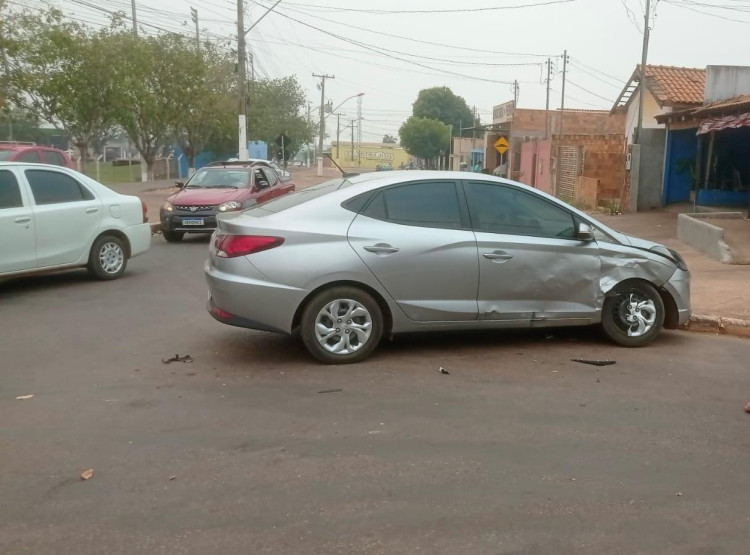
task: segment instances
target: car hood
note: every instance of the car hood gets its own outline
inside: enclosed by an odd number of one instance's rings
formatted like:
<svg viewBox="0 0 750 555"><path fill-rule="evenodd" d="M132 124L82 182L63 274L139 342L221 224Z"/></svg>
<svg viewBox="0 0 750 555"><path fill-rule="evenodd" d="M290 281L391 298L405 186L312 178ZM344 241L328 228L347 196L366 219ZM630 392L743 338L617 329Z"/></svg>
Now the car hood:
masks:
<svg viewBox="0 0 750 555"><path fill-rule="evenodd" d="M248 191L247 189L218 188L208 189L184 189L179 191L167 198L168 201L174 204L187 205L216 205L233 200L240 200L246 196Z"/></svg>
<svg viewBox="0 0 750 555"><path fill-rule="evenodd" d="M662 244L632 236L627 235L623 235L630 245L637 248L650 250L654 247L658 246L665 247Z"/></svg>

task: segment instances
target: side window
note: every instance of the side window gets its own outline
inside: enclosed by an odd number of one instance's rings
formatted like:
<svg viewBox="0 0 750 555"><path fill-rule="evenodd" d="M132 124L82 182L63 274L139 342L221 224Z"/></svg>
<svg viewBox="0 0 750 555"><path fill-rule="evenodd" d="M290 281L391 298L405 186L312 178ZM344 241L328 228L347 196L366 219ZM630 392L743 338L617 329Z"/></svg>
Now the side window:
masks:
<svg viewBox="0 0 750 555"><path fill-rule="evenodd" d="M40 158L37 150L28 150L23 152L14 160L18 162L31 163L40 163Z"/></svg>
<svg viewBox="0 0 750 555"><path fill-rule="evenodd" d="M273 169L269 168L263 168L260 170L264 173L269 184L269 186L273 187L275 185L279 182L279 178L277 173Z"/></svg>
<svg viewBox="0 0 750 555"><path fill-rule="evenodd" d="M65 166L66 165L62 156L57 152L48 150L40 151L42 161L45 163L50 164L61 166Z"/></svg>
<svg viewBox="0 0 750 555"><path fill-rule="evenodd" d="M269 188L270 184L267 178L263 172L260 168L256 168L253 172L254 180L255 185L258 190L263 190Z"/></svg>
<svg viewBox="0 0 750 555"><path fill-rule="evenodd" d="M14 174L6 170L0 171L0 210L4 209L22 207L23 203L20 191L19 185Z"/></svg>
<svg viewBox="0 0 750 555"><path fill-rule="evenodd" d="M377 194L363 214L370 217L406 225L455 229L461 228L461 213L455 182L428 182L400 186L386 189Z"/></svg>
<svg viewBox="0 0 750 555"><path fill-rule="evenodd" d="M76 180L69 176L60 172L41 170L26 170L25 174L28 181L37 205L42 205L73 202L88 200L93 200L94 196Z"/></svg>
<svg viewBox="0 0 750 555"><path fill-rule="evenodd" d="M486 183L473 182L468 184L468 200L472 211L473 225L477 231L506 234L556 238L574 238L576 233L572 214L548 201L533 194L511 187Z"/></svg>

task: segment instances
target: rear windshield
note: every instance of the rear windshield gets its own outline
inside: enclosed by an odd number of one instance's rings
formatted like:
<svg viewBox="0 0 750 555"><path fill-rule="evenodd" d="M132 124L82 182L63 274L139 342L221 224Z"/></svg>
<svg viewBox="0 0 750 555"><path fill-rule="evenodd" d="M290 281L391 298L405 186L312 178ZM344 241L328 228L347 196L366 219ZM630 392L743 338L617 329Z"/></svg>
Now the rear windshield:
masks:
<svg viewBox="0 0 750 555"><path fill-rule="evenodd" d="M11 158L15 152L16 151L8 150L0 150L0 161L6 160L6 161L11 159Z"/></svg>
<svg viewBox="0 0 750 555"><path fill-rule="evenodd" d="M245 212L257 217L262 216L262 212L276 213L290 208L348 186L352 184L348 180L340 178L329 181L297 191L248 209Z"/></svg>

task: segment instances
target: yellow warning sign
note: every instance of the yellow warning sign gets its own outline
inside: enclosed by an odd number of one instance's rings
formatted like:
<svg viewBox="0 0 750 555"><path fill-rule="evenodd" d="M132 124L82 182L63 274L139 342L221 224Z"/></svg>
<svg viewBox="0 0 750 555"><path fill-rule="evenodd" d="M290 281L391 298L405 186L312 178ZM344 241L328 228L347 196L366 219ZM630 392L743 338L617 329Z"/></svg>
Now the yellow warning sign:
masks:
<svg viewBox="0 0 750 555"><path fill-rule="evenodd" d="M494 146L495 148L501 155L506 153L509 149L510 145L507 138L501 136L495 141Z"/></svg>

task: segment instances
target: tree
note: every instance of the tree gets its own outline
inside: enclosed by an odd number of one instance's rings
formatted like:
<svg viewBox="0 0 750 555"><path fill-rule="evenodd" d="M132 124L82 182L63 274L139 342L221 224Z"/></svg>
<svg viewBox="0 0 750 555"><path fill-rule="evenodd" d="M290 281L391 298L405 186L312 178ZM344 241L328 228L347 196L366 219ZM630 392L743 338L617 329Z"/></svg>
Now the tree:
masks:
<svg viewBox="0 0 750 555"><path fill-rule="evenodd" d="M417 99L413 104L413 116L421 118L430 118L438 120L447 125L452 125L453 136L459 136L461 127L468 127L472 125L474 120L473 113L463 98L454 94L449 87L433 87L435 88L424 89L419 92Z"/></svg>
<svg viewBox="0 0 750 555"><path fill-rule="evenodd" d="M189 52L185 37L172 34L138 38L128 31L123 30L111 36L112 43L121 54L116 64L112 65L112 78L116 85L115 120L124 130L146 163L146 167L142 167L142 181L153 179L154 163L161 148L173 138L180 110L185 108L176 98L181 97L183 88L191 86L185 72L185 57ZM201 99L195 98L196 105Z"/></svg>
<svg viewBox="0 0 750 555"><path fill-rule="evenodd" d="M423 118L412 116L400 127L399 134L401 139L401 143L408 153L419 158L430 159L439 156L441 152L445 153L449 147L450 134L449 127L443 123L435 119Z"/></svg>
<svg viewBox="0 0 750 555"><path fill-rule="evenodd" d="M8 26L12 34L9 40L15 43L15 48L11 49L12 61L11 81L16 103L28 111L39 120L45 121L64 131L85 159L92 139L104 133L112 124L115 87L110 70L115 54L110 48L106 29L95 33L83 25L65 20L59 10L52 8L41 13L23 12L11 15L12 21Z"/></svg>
<svg viewBox="0 0 750 555"><path fill-rule="evenodd" d="M397 139L393 136L389 134L385 134L382 141L385 144L395 144L397 143Z"/></svg>
<svg viewBox="0 0 750 555"><path fill-rule="evenodd" d="M284 154L288 160L295 155L301 146L311 141L315 132L315 126L305 116L306 95L295 77L290 76L284 78L276 79L258 80L250 84L248 102L248 135L250 139L264 141L281 157L281 148L276 145L275 140L283 132L289 139L284 146Z"/></svg>
<svg viewBox="0 0 750 555"><path fill-rule="evenodd" d="M221 50L211 43L207 43L200 49L186 47L184 53L176 61L180 66L182 86L174 91L176 107L174 130L175 139L187 158L189 169L195 168L195 157L209 146L218 147L217 153L236 151L236 140L231 140L236 133L236 98L233 94L233 65L226 52Z"/></svg>

